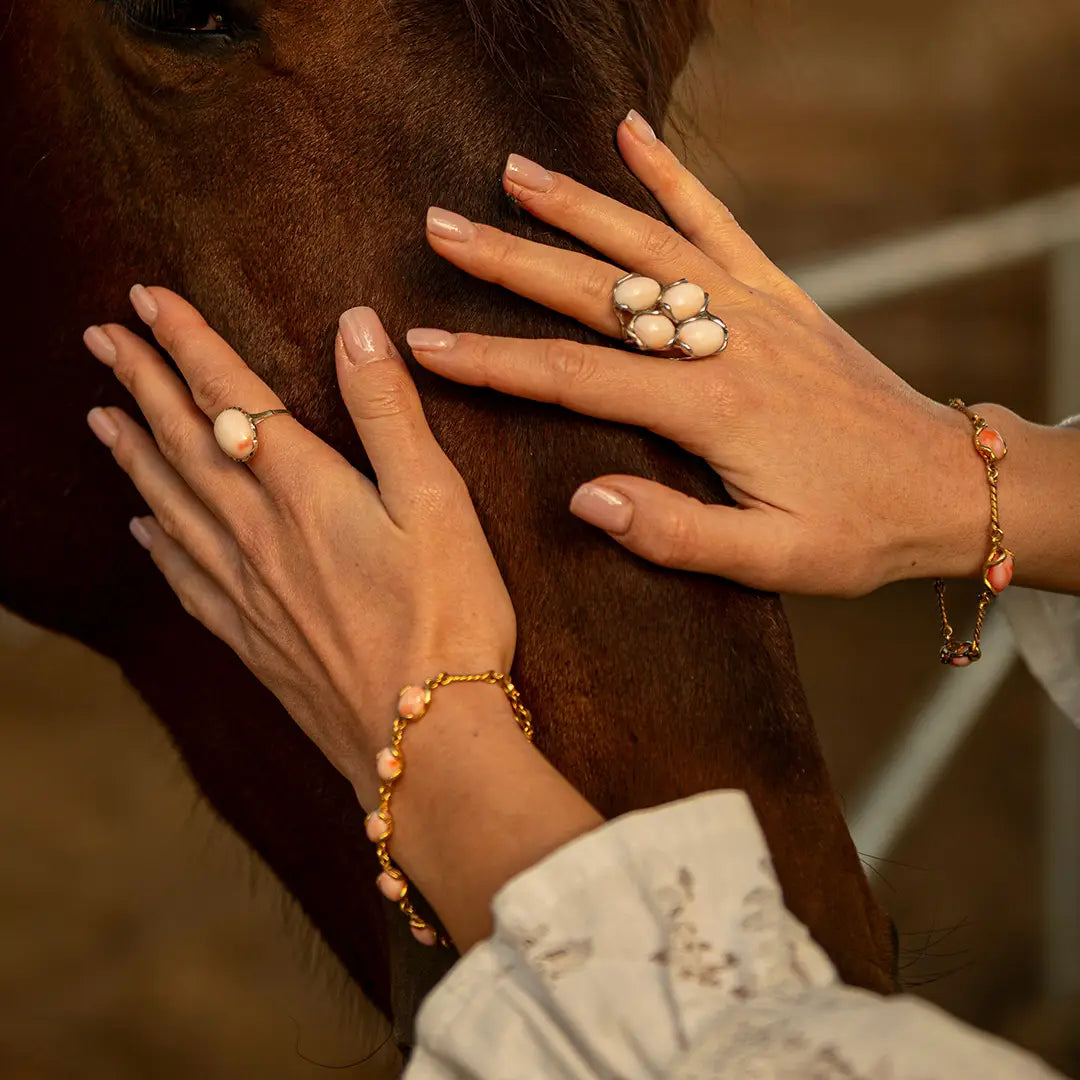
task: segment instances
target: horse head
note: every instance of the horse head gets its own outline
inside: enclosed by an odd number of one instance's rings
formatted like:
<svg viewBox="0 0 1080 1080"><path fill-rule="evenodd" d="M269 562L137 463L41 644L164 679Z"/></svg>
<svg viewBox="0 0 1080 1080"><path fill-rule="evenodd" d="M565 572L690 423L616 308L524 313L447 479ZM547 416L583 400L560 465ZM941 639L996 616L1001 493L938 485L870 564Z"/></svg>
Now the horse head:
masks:
<svg viewBox="0 0 1080 1080"><path fill-rule="evenodd" d="M521 152L634 206L658 210L617 156L612 132L629 107L662 120L672 85L705 14L701 0L334 0L10 0L0 17L4 160L0 168L0 232L12 266L4 302L9 414L2 436L4 536L0 537L0 603L114 657L169 729L190 770L215 808L267 861L368 994L406 1027L420 995L442 970L387 914L372 885L376 869L352 792L229 652L185 616L125 535L125 521L141 507L84 427L88 407L119 400L120 390L78 341L89 322L127 321L126 290L135 280L170 286L188 297L307 425L364 468L364 458L336 391L331 350L339 311L361 302L377 309L395 340L417 323L506 335L591 337L581 326L460 273L429 252L421 223L430 203L555 244L574 242L519 213L498 182L507 151ZM676 448L644 433L437 381L417 371L430 422L470 487L519 614L518 682L538 721L538 746L607 815L726 785L748 791L764 828L787 900L850 982L884 991L893 985L894 950L887 919L871 896L828 778L799 681L786 622L776 597L645 564L570 516L565 506L577 483L608 471L644 474L712 501L726 497L715 475Z"/></svg>

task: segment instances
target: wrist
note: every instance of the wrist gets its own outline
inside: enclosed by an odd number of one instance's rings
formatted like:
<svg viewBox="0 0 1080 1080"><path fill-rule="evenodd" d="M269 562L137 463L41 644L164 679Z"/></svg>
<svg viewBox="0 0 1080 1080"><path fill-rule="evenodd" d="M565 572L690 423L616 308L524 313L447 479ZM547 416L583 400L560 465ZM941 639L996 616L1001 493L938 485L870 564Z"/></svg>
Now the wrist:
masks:
<svg viewBox="0 0 1080 1080"><path fill-rule="evenodd" d="M892 578L935 578L980 580L990 548L990 490L985 462L975 448L971 421L963 412L945 405L937 405L922 452L923 468L912 493L914 511L910 515L911 528L907 544L898 546L898 562L893 568ZM1008 532L1007 508L1014 485L1008 480L1017 459L1023 457L1029 424L1000 405L979 403L970 409L1002 434L1009 451L1000 469L999 506L1003 524Z"/></svg>

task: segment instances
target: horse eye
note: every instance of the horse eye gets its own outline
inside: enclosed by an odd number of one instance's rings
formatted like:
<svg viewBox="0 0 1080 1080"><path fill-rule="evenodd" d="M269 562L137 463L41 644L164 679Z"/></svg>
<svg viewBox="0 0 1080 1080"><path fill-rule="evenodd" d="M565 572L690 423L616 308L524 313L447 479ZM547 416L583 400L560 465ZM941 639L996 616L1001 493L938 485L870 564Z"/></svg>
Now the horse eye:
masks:
<svg viewBox="0 0 1080 1080"><path fill-rule="evenodd" d="M221 6L220 0L176 0L171 6L172 12L164 11L157 23L156 28L165 32L192 33L219 32L224 28L225 20L219 10Z"/></svg>
<svg viewBox="0 0 1080 1080"><path fill-rule="evenodd" d="M225 5L222 0L121 0L124 11L131 23L144 30L164 34L223 34L229 30L229 24L223 12Z"/></svg>

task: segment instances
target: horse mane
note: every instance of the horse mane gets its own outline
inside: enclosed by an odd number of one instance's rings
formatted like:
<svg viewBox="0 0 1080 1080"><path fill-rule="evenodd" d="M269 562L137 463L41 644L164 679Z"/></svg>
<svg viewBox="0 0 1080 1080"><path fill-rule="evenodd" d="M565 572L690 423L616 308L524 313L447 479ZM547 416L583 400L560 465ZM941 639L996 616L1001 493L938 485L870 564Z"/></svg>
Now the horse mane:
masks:
<svg viewBox="0 0 1080 1080"><path fill-rule="evenodd" d="M631 71L643 94L646 111L658 123L666 113L671 84L681 69L691 42L708 26L708 0L677 4L659 4L652 0L595 0L586 6L578 0L460 0L479 43L502 72L524 93L529 90L525 73L537 66L520 61L540 50L566 59L564 73L571 84L577 84L580 69L571 60L579 48L602 49L631 62ZM589 87L579 87L579 91L588 93Z"/></svg>

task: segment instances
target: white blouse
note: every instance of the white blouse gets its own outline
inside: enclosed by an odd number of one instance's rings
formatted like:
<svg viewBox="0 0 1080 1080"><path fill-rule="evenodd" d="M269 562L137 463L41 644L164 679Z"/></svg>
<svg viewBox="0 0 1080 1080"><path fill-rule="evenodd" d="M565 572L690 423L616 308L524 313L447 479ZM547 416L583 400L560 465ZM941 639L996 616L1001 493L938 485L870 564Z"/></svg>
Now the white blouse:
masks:
<svg viewBox="0 0 1080 1080"><path fill-rule="evenodd" d="M1022 1080L1060 1076L1035 1056L958 1021L929 1003L907 995L883 997L841 984L829 958L785 907L764 839L746 796L738 791L718 791L621 817L573 841L510 881L493 900L494 935L469 951L426 998L417 1017L416 1046L405 1080L567 1077L575 1080L649 1078L708 1080ZM1080 723L1080 598L1013 588L1002 597L1020 652L1060 706Z"/></svg>

